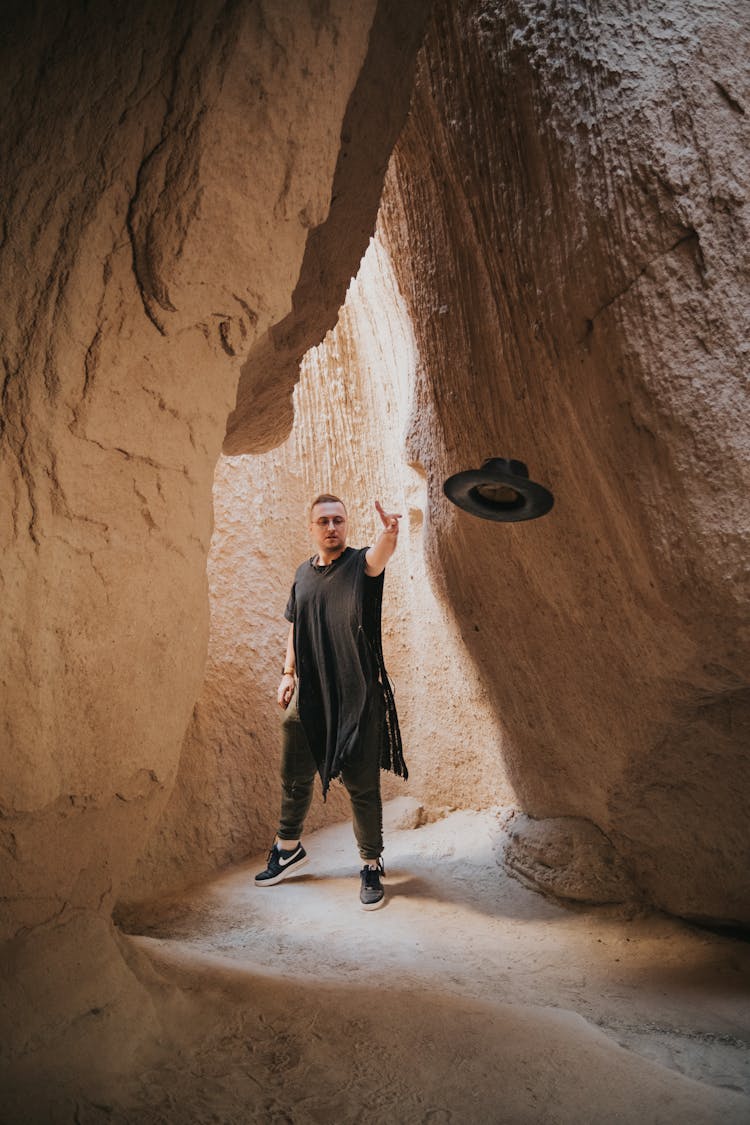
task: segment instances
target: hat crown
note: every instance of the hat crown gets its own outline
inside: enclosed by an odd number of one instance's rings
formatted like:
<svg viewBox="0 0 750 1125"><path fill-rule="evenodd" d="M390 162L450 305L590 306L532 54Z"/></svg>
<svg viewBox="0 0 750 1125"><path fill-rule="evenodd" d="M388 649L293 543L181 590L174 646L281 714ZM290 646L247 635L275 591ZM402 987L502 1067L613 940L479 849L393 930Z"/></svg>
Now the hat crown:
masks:
<svg viewBox="0 0 750 1125"><path fill-rule="evenodd" d="M485 460L481 467L481 471L504 476L510 475L528 478L529 472L526 464L519 460L502 458L495 457Z"/></svg>
<svg viewBox="0 0 750 1125"><path fill-rule="evenodd" d="M458 472L445 481L443 487L444 494L457 506L477 517L494 521L515 522L537 518L545 514L553 507L554 498L551 492L543 486L529 479L528 468L524 462L513 459L494 457L484 461L480 469L471 469Z"/></svg>

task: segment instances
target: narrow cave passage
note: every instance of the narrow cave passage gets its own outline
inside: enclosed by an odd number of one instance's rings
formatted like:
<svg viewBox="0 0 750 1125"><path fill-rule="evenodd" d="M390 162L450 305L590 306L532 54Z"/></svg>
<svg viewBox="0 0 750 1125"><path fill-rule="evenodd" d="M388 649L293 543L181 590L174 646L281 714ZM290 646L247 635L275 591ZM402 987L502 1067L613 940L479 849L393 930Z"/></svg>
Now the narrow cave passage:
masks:
<svg viewBox="0 0 750 1125"><path fill-rule="evenodd" d="M549 902L511 878L501 865L512 794L501 771L501 733L448 607L433 590L422 551L426 501L423 476L404 453L417 352L381 233L373 240L335 331L305 359L296 398L296 427L285 445L267 454L222 459L215 481L216 524L209 566L212 630L206 682L186 745L173 801L136 878L153 887L178 865L196 876L233 864L198 887L122 913L123 927L169 982L191 983L196 1014L203 1024L200 1053L179 1099L194 1099L197 1122L221 1099L236 1112L248 1079L262 1088L265 1108L296 1120L355 1119L359 1096L375 1098L372 1120L407 1122L466 1120L542 1120L553 1105L563 1121L591 1120L592 1104L627 1121L653 1120L653 1105L663 1100L670 1120L709 1121L717 1111L739 1121L734 1091L750 1092L750 1070L742 1036L742 998L735 990L750 957L740 946L727 964L725 941L669 919L608 906L586 911ZM310 495L325 489L344 494L351 505L353 542L365 542L372 529L372 498L386 499L404 512L404 534L388 578L384 624L387 662L396 687L412 779L386 781L387 908L374 917L358 910L356 862L346 794L336 789L325 809L317 794L305 839L312 862L297 877L262 891L252 883L276 826L278 713L275 696L286 629L282 614L294 566L306 552L305 517ZM145 1122L171 1094L169 1075L161 1074L138 1108ZM378 1051L377 1077L361 1064L364 1049ZM217 1009L206 1001L218 988L225 997Z"/></svg>
<svg viewBox="0 0 750 1125"><path fill-rule="evenodd" d="M614 417L618 434L630 432L609 401L607 342L589 338L580 378L578 341L568 339L575 302L568 277L548 277L547 235L520 274L498 248L531 245L525 204L511 221L516 154L496 164L511 170L504 207L475 207L489 181L465 184L466 160L457 155L452 188L426 174L420 145L435 124L425 84L399 148L403 176L384 204L379 226L333 331L305 357L295 395L295 426L286 442L268 453L221 459L214 483L215 528L209 564L211 635L206 679L183 748L175 790L124 897L162 900L120 915L134 945L172 983L189 985L200 1038L191 1079L178 1090L202 1121L221 1103L241 1120L244 1095L271 1120L356 1120L364 1096L375 1121L620 1120L740 1121L750 1092L744 986L750 961L746 948L663 917L614 906L572 908L548 901L512 879L503 861L511 829L499 713L511 729L523 799L554 831L526 842L536 871L569 871L567 821L610 827L608 797L637 738L617 697L602 707L588 670L613 667L613 688L633 696L618 669L620 633L605 626L651 578L648 566L627 566L638 534L617 524L601 540L601 564L579 565L602 535L601 509L618 513L600 419ZM346 796L337 789L324 809L317 795L305 835L310 865L282 886L261 892L252 884L277 825L278 713L275 697L286 630L282 615L295 565L307 554L306 508L320 490L345 496L352 519L350 542L364 545L373 534L375 498L404 513L402 542L388 573L384 621L386 661L394 681L411 775L408 785L386 779L386 908L374 919L357 909L357 866ZM521 439L556 479L563 498L557 519L502 538L438 508L440 480L475 456L518 452ZM398 260L388 221L408 225L413 258ZM655 618L646 610L633 629L649 650ZM156 1105L174 1096L168 1072L155 1081ZM577 455L585 449L590 495L580 494ZM190 893L168 893L187 876L207 880ZM140 1116L148 1122L153 1090L144 1090ZM459 183L467 190L466 208L453 207ZM361 1060L374 1050L379 1060L375 1074ZM562 370L568 361L577 373L567 386ZM542 287L529 296L526 272ZM412 276L408 301L397 286ZM441 170L451 169L439 140Z"/></svg>
<svg viewBox="0 0 750 1125"><path fill-rule="evenodd" d="M747 268L747 4L592 5L482 0L277 0L45 5L8 5L3 132L2 320L3 688L0 1119L119 1125L245 1125L652 1122L710 1125L748 1121L748 945L675 919L750 926L747 855L749 672L746 638ZM274 701L290 571L304 552L304 505L321 486L346 494L358 543L370 538L376 495L405 511L403 546L388 573L385 640L413 776L387 806L388 908L362 915L346 800L314 806L306 873L262 897L252 883L274 826L278 713ZM507 536L458 516L441 502L442 481L485 456L518 456L556 492L555 515ZM300 355L333 325L381 206L381 230L337 331L306 362L295 433L270 454L220 462L211 576L214 625L205 685L212 488L219 451L261 454L286 439ZM586 898L618 862L651 915ZM577 890L581 907L550 902L510 876L520 870L551 891ZM503 760L524 813L506 818ZM524 822L522 863L508 858Z"/></svg>
<svg viewBox="0 0 750 1125"><path fill-rule="evenodd" d="M376 498L404 514L399 545L387 575L382 623L386 664L394 684L410 774L407 784L384 773L384 798L405 794L420 800L431 817L456 808L476 809L508 803L513 796L504 777L500 728L480 676L463 644L457 622L429 576L422 546L427 487L419 464L409 464L406 448L418 356L412 327L396 282L384 234L381 229L372 240L334 330L304 358L295 397L295 426L286 443L266 454L220 458L214 484L215 526L208 563L211 621L206 680L185 741L177 783L166 813L123 897L132 901L185 882L179 872L195 877L268 846L277 824L279 712L276 694L288 627L282 615L296 565L308 554L307 511L311 496L328 491L345 497L350 512L350 544L367 546L377 533ZM349 816L348 797L336 784L326 805L316 796L307 826L311 829Z"/></svg>
<svg viewBox="0 0 750 1125"><path fill-rule="evenodd" d="M494 647L507 596L495 589L492 605L475 596L487 564L466 569L461 613L427 562L424 533L436 511L412 433L427 429L419 396L420 340L396 281L385 222L381 221L335 328L304 360L295 394L295 426L286 443L267 453L221 459L214 483L215 527L209 563L211 635L205 684L185 740L175 792L128 888L119 918L133 945L168 982L191 988L191 1011L201 1031L190 1080L179 1079L179 1101L194 1104L197 1123L221 1104L242 1121L242 1098L293 1121L356 1120L362 1098L372 1099L369 1120L399 1122L589 1120L742 1121L750 1088L745 1009L750 954L745 946L662 916L620 906L567 906L546 900L512 878L504 862L514 795L503 768L503 736L475 635L468 647L462 630L483 628L482 645ZM373 534L376 497L404 513L403 535L387 579L384 619L385 658L394 682L411 776L408 785L386 778L386 908L373 918L357 909L357 864L346 795L337 788L324 808L317 793L307 827L308 867L281 886L259 891L252 883L276 828L279 712L275 700L286 630L282 614L295 566L309 551L305 529L308 500L322 490L345 496L352 520L350 543L365 544ZM543 539L513 576L519 587L536 586L542 613L553 604ZM157 1121L160 1101L176 1097L169 1072L161 1072L138 1106L141 1121ZM540 870L550 863L549 835L532 858ZM186 874L205 882L190 892L173 891ZM513 657L528 681L538 675L533 661ZM483 326L472 323L466 337L484 342ZM375 1073L361 1061L374 1050L379 1060ZM568 595L577 613L582 603L571 585ZM592 774L582 767L575 775L588 785ZM526 621L515 635L526 643ZM525 599L518 614L533 615Z"/></svg>
<svg viewBox="0 0 750 1125"><path fill-rule="evenodd" d="M418 357L413 329L393 271L383 228L373 237L334 330L304 358L295 395L295 427L284 446L265 455L222 459L215 481L216 529L209 564L212 612L211 671L228 694L232 682L244 713L238 716L238 736L221 740L236 744L250 776L246 804L258 829L251 843L258 847L272 836L275 822L278 716L275 694L286 635L283 609L296 565L310 553L306 516L311 497L324 491L345 497L349 513L349 543L355 547L373 543L379 527L374 500L404 514L398 549L387 571L383 623L386 664L394 684L411 774L407 786L385 774L386 796L408 792L432 808L479 808L509 800L510 794L503 775L500 728L449 607L435 589L425 562L423 528L427 505L426 482L420 464L409 463L407 446ZM348 801L337 786L326 820L348 814ZM256 752L250 762L245 748L247 728L255 731ZM312 828L324 822L322 806L315 801Z"/></svg>

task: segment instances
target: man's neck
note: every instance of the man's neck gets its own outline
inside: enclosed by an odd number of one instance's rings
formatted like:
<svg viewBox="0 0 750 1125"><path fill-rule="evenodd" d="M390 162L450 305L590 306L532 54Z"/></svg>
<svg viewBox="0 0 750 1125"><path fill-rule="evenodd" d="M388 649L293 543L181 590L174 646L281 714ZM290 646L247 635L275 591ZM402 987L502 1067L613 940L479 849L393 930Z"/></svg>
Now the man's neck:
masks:
<svg viewBox="0 0 750 1125"><path fill-rule="evenodd" d="M318 554L318 565L325 566L329 565L344 553L345 547L341 547L332 553L326 552L325 550L321 550Z"/></svg>

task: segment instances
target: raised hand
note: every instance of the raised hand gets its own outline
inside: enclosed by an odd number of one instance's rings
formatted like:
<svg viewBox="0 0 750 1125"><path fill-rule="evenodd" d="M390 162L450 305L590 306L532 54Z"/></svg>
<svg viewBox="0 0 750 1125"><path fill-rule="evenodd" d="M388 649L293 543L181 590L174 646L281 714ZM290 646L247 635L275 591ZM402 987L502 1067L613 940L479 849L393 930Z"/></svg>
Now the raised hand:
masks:
<svg viewBox="0 0 750 1125"><path fill-rule="evenodd" d="M379 501L375 500L375 507L384 526L384 530L386 534L397 536L399 529L399 521L402 517L401 513L386 513Z"/></svg>
<svg viewBox="0 0 750 1125"><path fill-rule="evenodd" d="M393 554L398 541L399 521L402 517L400 513L386 513L379 501L375 500L375 507L382 522L383 528L374 545L369 548L366 555L366 573L372 577L380 575Z"/></svg>

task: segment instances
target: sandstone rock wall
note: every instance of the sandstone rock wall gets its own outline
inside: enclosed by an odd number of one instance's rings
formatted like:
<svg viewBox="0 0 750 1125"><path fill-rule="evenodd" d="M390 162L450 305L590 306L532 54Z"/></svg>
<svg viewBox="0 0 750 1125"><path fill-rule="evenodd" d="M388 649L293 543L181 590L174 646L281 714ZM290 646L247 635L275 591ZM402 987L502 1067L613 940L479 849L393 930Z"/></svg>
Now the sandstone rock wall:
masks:
<svg viewBox="0 0 750 1125"><path fill-rule="evenodd" d="M739 1L622 5L445 0L436 4L411 115L387 189L383 230L417 336L405 470L398 439L360 465L351 419L396 417L385 382L367 381L372 402L347 397L370 311L332 343L324 364L333 411L325 433L336 458L319 457L312 420L280 458L300 500L320 485L352 489L356 539L372 534L368 495L391 485L409 514L408 546L393 569L394 606L413 604L406 583L424 590L423 619L450 638L450 605L472 660L467 663L454 636L445 654L420 633L387 637L411 741L444 738L442 710L428 708L410 653L426 649L422 676L472 685L451 703L456 731L473 708L493 734L461 745L464 763L413 755L415 784L466 803L494 800L498 735L490 716L501 715L503 752L525 813L555 822L550 858L560 849L560 822L574 817L584 856L601 836L616 851L618 884L632 878L646 898L676 913L747 923L748 636L742 580L747 548L746 302L747 262L747 10ZM152 851L136 879L142 889L208 849L212 864L236 853L237 816L247 791L230 792L234 773L207 760L200 696L208 629L206 576L213 472L232 407L227 449L260 452L288 434L295 359L329 328L374 222L380 180L405 110L424 6L414 3L133 3L6 4L0 170L4 204L0 465L3 719L0 764L4 1046L21 1050L28 1082L38 1081L38 1050L55 1040L61 1076L96 1051L126 1068L122 1026L155 1027L148 991L134 988L107 919L173 790L185 729L194 717L182 775L197 836L169 854ZM553 514L533 525L484 526L450 508L441 495L442 479L495 453L522 457L558 497ZM237 655L254 698L267 700L282 571L268 581L264 632ZM544 868L544 833L518 819L517 863ZM217 715L239 753L243 722L215 679ZM282 504L271 466L233 482ZM263 751L272 719L265 701L247 738ZM211 826L204 775L231 811ZM242 540L256 574L267 571L267 546ZM416 546L422 533L438 597L433 603ZM309 381L309 419L321 418L319 387ZM304 544L279 537L292 566ZM464 783L475 763L486 790ZM130 1026L113 1018L118 1005L132 1009Z"/></svg>
<svg viewBox="0 0 750 1125"><path fill-rule="evenodd" d="M286 439L293 424L292 394L299 377L300 362L307 351L321 342L326 331L334 327L351 278L355 275L373 227L372 217L378 208L390 153L400 131L411 91L415 55L422 38L431 0L378 0L370 31L367 59L348 104L340 135L341 143L325 222L311 229L288 315L257 339L243 363L235 408L228 420L224 449L226 453L264 452ZM310 216L300 211L300 221L307 224Z"/></svg>
<svg viewBox="0 0 750 1125"><path fill-rule="evenodd" d="M412 327L385 248L374 238L349 291L336 328L305 357L295 395L295 425L287 443L269 453L220 459L214 485L215 526L208 565L211 611L209 653L205 682L188 731L172 796L135 874L122 891L123 899L146 898L267 846L277 827L279 710L275 700L288 627L282 615L295 567L309 552L307 504L320 491L343 496L350 513L350 544L371 543L380 525L372 500L404 514L398 551L388 568L383 613L384 652L395 691L410 778L407 783L383 773L384 796L411 793L428 807L427 816L442 807L480 807L508 799L498 725L479 670L474 668L451 614L436 598L424 561L425 489L422 468L405 461L404 441L419 360ZM329 820L350 817L348 797L334 784L325 807L317 795L306 826L311 830Z"/></svg>
<svg viewBox="0 0 750 1125"><path fill-rule="evenodd" d="M373 64L371 26L378 15L376 70L383 84L375 127L346 141L348 158L362 167L361 150L384 167L408 101L419 8L408 36L386 2L278 3L144 3L119 9L109 3L7 5L3 56L2 185L3 354L1 470L3 734L0 785L3 872L1 937L13 939L13 970L33 983L23 1021L12 998L5 1011L16 1043L41 1042L29 1028L55 995L61 1029L67 995L71 1016L105 1009L112 995L106 972L89 979L101 957L125 972L114 945L100 952L109 910L170 795L183 738L203 677L208 622L205 565L211 531L211 482L245 356L288 311L311 233L325 226L352 93ZM358 195L356 178L344 185L364 251L378 205ZM325 232L315 244L325 254Z"/></svg>
<svg viewBox="0 0 750 1125"><path fill-rule="evenodd" d="M398 146L385 200L385 226L417 335L422 361L408 448L428 472L427 552L501 716L509 774L525 810L536 818L571 816L591 820L614 843L646 898L680 915L749 921L747 854L748 755L747 510L748 161L747 6L735 3L600 5L465 0L438 4L421 59L411 117ZM494 455L520 458L557 495L553 513L535 523L504 526L479 521L449 506L440 492L444 478Z"/></svg>

